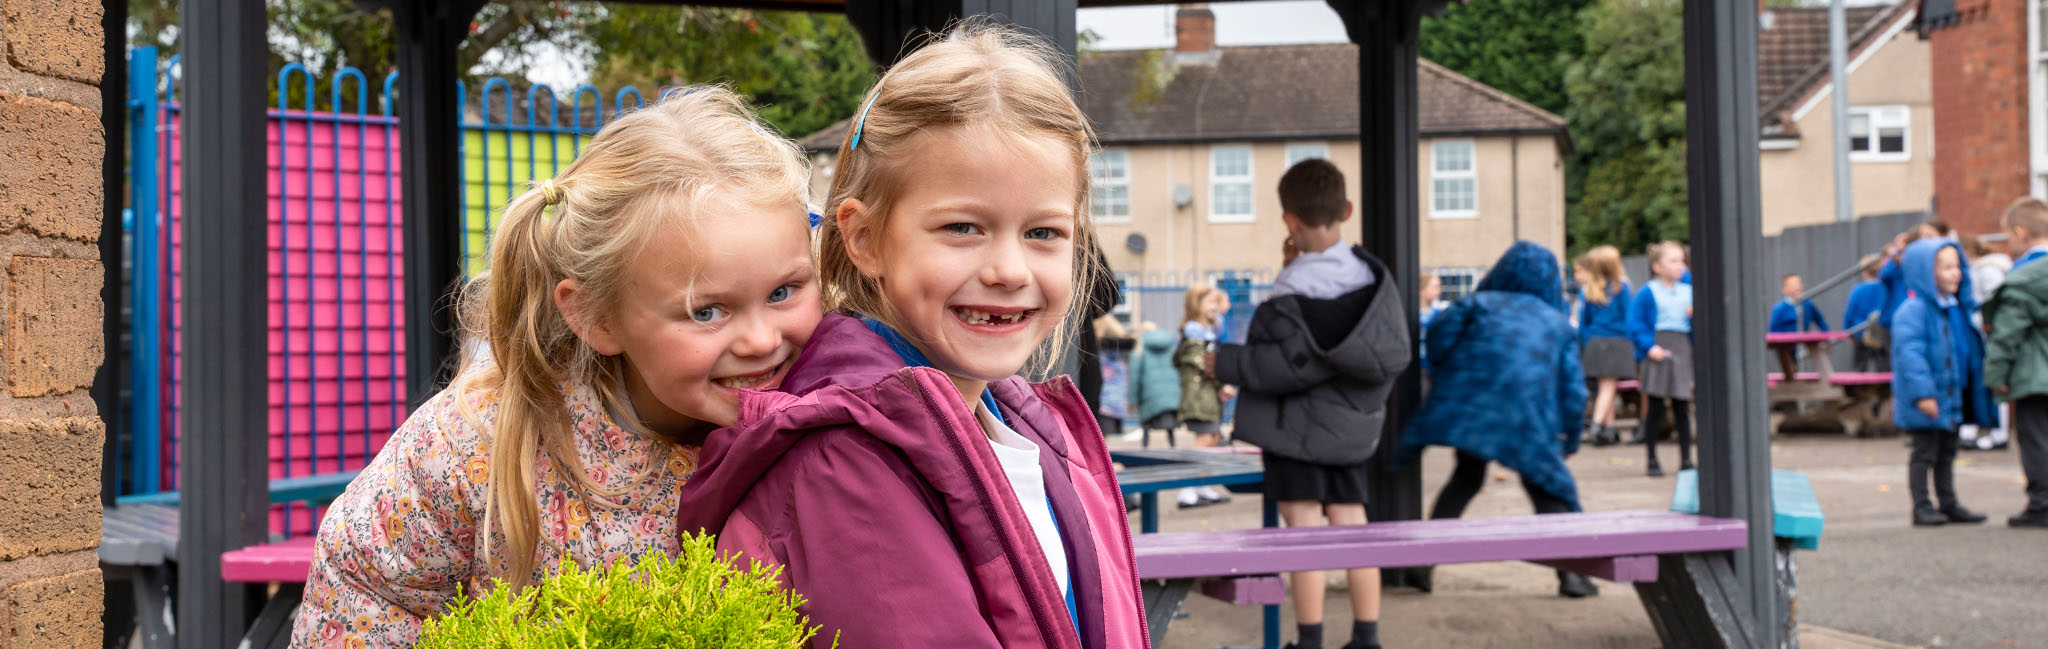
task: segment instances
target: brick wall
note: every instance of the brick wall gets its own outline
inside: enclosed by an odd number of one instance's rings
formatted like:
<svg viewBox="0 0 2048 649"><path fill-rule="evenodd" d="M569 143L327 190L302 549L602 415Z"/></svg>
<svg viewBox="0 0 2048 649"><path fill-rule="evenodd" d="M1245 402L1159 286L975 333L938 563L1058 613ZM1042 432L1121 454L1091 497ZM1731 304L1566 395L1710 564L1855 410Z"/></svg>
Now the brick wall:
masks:
<svg viewBox="0 0 2048 649"><path fill-rule="evenodd" d="M103 72L102 8L96 0L0 0L0 384L0 552L0 649L99 646L102 633L102 582L94 552L100 536L99 467L105 428L87 391L105 352L101 331L101 265L96 244L101 222L103 133L98 85Z"/></svg>
<svg viewBox="0 0 2048 649"><path fill-rule="evenodd" d="M1996 232L1998 215L2014 198L2030 192L2028 118L2026 0L1958 0L1957 7L1963 18L1960 23L1931 32L1933 111L1936 156L1935 185L1937 215L1966 233Z"/></svg>

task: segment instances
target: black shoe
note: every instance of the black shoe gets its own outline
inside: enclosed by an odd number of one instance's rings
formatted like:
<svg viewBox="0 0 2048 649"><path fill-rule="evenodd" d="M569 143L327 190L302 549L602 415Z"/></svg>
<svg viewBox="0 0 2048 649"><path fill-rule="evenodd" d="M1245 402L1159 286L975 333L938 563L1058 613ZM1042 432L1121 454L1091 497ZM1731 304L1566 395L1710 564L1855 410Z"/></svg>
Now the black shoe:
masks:
<svg viewBox="0 0 2048 649"><path fill-rule="evenodd" d="M1689 462L1681 462L1681 470L1694 470L1695 468L1694 463L1687 461Z"/></svg>
<svg viewBox="0 0 2048 649"><path fill-rule="evenodd" d="M1376 643L1370 644L1361 644L1354 641L1343 646L1343 649L1382 649L1382 645Z"/></svg>
<svg viewBox="0 0 2048 649"><path fill-rule="evenodd" d="M2014 528L2031 528L2048 529L2048 510L2038 510L2025 512L2007 519L2008 526Z"/></svg>
<svg viewBox="0 0 2048 649"><path fill-rule="evenodd" d="M1591 580L1584 576L1574 573L1567 572L1560 575L1558 591L1561 597L1577 599L1598 595L1599 589Z"/></svg>
<svg viewBox="0 0 2048 649"><path fill-rule="evenodd" d="M1957 524L1979 524L1988 520L1985 515L1970 510L1960 505L1952 505L1939 511L1946 518L1947 522Z"/></svg>
<svg viewBox="0 0 2048 649"><path fill-rule="evenodd" d="M1912 516L1912 524L1917 527L1941 526L1947 524L1950 519L1939 511L1931 508L1920 507L1914 509Z"/></svg>
<svg viewBox="0 0 2048 649"><path fill-rule="evenodd" d="M1659 463L1653 461L1648 464L1646 471L1646 476L1653 478L1662 478L1665 474Z"/></svg>
<svg viewBox="0 0 2048 649"><path fill-rule="evenodd" d="M1594 424L1587 427L1584 437L1592 447L1603 447L1613 445L1609 438L1610 429L1598 424Z"/></svg>
<svg viewBox="0 0 2048 649"><path fill-rule="evenodd" d="M1423 593L1433 593L1433 566L1424 566L1412 569L1410 576L1411 584Z"/></svg>

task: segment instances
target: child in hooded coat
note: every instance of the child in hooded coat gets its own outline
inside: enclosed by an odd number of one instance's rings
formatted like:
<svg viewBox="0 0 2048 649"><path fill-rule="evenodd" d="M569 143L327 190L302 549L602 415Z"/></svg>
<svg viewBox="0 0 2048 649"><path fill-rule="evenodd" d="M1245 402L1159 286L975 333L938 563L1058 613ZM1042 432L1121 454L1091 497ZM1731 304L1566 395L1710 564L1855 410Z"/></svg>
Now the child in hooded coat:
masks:
<svg viewBox="0 0 2048 649"><path fill-rule="evenodd" d="M1983 522L1987 518L1960 505L1954 489L1953 465L1958 447L1958 430L1965 423L1996 428L1998 415L1983 379L1985 345L1982 333L1972 324L1971 315L1976 309L1970 275L1964 271L1964 254L1958 242L1934 237L1908 245L1899 265L1910 294L1893 315L1891 348L1895 425L1913 435L1908 484L1914 507L1911 521L1917 526ZM1939 508L1929 497L1927 483L1930 472Z"/></svg>
<svg viewBox="0 0 2048 649"><path fill-rule="evenodd" d="M1426 338L1434 386L1421 410L1400 438L1400 460L1411 461L1427 446L1448 446L1457 450L1457 467L1437 499L1431 518L1457 518L1482 486L1488 462L1497 462L1517 471L1538 514L1580 512L1574 480L1564 459L1578 450L1587 395L1577 336L1566 317L1559 266L1554 254L1538 244L1522 240L1510 248L1478 285L1475 292L1435 317ZM1580 575L1559 571L1560 595L1577 598L1597 594L1597 587Z"/></svg>

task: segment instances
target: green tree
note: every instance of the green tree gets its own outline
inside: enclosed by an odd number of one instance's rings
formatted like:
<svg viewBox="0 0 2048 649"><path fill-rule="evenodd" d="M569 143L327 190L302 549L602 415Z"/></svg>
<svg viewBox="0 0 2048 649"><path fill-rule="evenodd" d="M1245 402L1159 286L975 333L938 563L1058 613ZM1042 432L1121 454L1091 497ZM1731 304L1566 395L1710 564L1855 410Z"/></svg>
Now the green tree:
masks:
<svg viewBox="0 0 2048 649"><path fill-rule="evenodd" d="M1585 50L1565 68L1565 87L1569 101L1564 113L1569 123L1582 176L1575 192L1568 190L1568 232L1573 252L1604 243L1618 246L1626 254L1640 251L1645 244L1664 239L1685 239L1688 232L1682 13L1678 0L1599 0L1579 13L1579 30Z"/></svg>
<svg viewBox="0 0 2048 649"><path fill-rule="evenodd" d="M1583 50L1577 16L1592 0L1492 0L1467 4L1451 3L1440 17L1424 17L1419 35L1420 56L1556 114L1564 111L1567 99L1564 81L1565 67Z"/></svg>
<svg viewBox="0 0 2048 649"><path fill-rule="evenodd" d="M751 99L764 119L791 137L803 137L851 115L875 73L855 29L840 15L716 8L607 4L603 15L584 31L593 57L592 81L603 87L632 85L645 89L689 83L724 83Z"/></svg>

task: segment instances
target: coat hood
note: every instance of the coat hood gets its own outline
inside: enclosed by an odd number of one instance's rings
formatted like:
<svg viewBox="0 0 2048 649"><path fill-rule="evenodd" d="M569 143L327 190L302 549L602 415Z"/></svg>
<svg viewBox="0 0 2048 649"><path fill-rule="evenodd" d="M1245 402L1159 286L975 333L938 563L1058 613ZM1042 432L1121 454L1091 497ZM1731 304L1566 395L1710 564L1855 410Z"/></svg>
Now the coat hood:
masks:
<svg viewBox="0 0 2048 649"><path fill-rule="evenodd" d="M1939 294L1934 277L1935 260L1939 251L1950 247L1956 251L1961 275L1961 281L1955 296L1967 313L1975 310L1975 303L1971 273L1967 272L1969 260L1959 243L1952 240L1936 238L1920 240L1910 245L1903 256L1902 266L1906 285L1913 296L1926 299L1933 303Z"/></svg>
<svg viewBox="0 0 2048 649"><path fill-rule="evenodd" d="M1146 352L1164 354L1170 354L1175 350L1178 343L1178 338L1174 332L1160 329L1156 329L1144 333L1140 336L1140 340Z"/></svg>
<svg viewBox="0 0 2048 649"><path fill-rule="evenodd" d="M1527 294L1536 297L1561 312L1565 310L1559 266L1556 256L1548 249L1538 244L1525 240L1516 242L1497 262L1476 287L1476 291L1495 291Z"/></svg>

